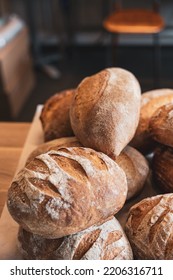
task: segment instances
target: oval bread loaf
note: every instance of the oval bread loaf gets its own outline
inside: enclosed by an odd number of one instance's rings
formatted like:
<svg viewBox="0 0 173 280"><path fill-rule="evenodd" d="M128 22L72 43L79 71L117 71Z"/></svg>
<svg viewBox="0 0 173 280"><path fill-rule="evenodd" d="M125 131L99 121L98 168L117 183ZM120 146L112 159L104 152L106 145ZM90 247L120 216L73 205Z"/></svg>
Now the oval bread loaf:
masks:
<svg viewBox="0 0 173 280"><path fill-rule="evenodd" d="M163 105L173 101L173 89L157 89L155 90L149 91L142 94L141 101L141 109L139 123L134 137L130 143L130 145L137 149L143 153L146 154L151 152L155 146L155 142L153 141L149 131L149 123L152 116L157 109Z"/></svg>
<svg viewBox="0 0 173 280"><path fill-rule="evenodd" d="M138 259L143 259L169 260L173 260L173 194L165 194L163 195L159 195L147 198L141 201L135 205L130 209L129 216L127 221L125 230L128 238L131 244L134 255Z"/></svg>
<svg viewBox="0 0 173 280"><path fill-rule="evenodd" d="M129 260L133 259L132 250L125 234L123 230L118 221L114 217L112 219L106 222L99 226L92 226L85 230L78 233L57 239L46 239L37 235L28 232L21 228L20 228L18 236L19 251L20 251L24 259L37 259L68 260Z"/></svg>
<svg viewBox="0 0 173 280"><path fill-rule="evenodd" d="M29 156L26 163L27 164L37 156L43 153L45 153L51 150L57 150L63 147L78 147L82 146L79 142L76 137L63 137L65 138L60 138L49 141L39 145L36 149L35 148Z"/></svg>
<svg viewBox="0 0 173 280"><path fill-rule="evenodd" d="M149 125L149 131L152 138L156 141L160 143L168 146L173 147L173 103L169 103L165 105L164 105L157 109L150 120Z"/></svg>
<svg viewBox="0 0 173 280"><path fill-rule="evenodd" d="M65 90L56 94L52 96L46 101L44 105L41 113L40 118L42 124L44 136L45 141L49 141L57 138L73 136L74 134L72 130L70 122L69 111L71 104L72 99L75 91L74 89L68 89L70 90Z"/></svg>
<svg viewBox="0 0 173 280"><path fill-rule="evenodd" d="M127 199L129 199L137 195L142 189L149 172L149 167L147 161L141 153L135 149L129 146L126 146L126 147L120 154L116 159L116 163L122 168L125 173L127 181L128 191L127 195ZM45 153L51 150L57 150L63 147L80 147L82 146L79 142L76 137L68 137L64 138L61 138L46 142L38 146L30 155L27 160L26 164L27 164L37 156L43 153Z"/></svg>
<svg viewBox="0 0 173 280"><path fill-rule="evenodd" d="M9 211L13 218L26 230L42 236L46 238L57 238L74 233L78 232L92 225L103 223L109 217L113 215L121 209L126 199L127 191L127 183L124 171L112 160L107 156L102 153L97 152L88 148L75 147L71 148L63 148L57 151L52 151L38 156L23 169L19 173L13 182L9 190L7 203Z"/></svg>
<svg viewBox="0 0 173 280"><path fill-rule="evenodd" d="M124 171L126 175L127 181L128 191L127 196L127 200L135 196L140 193L140 192L144 186L146 180L149 173L149 166L147 161L143 155L135 149L129 146L126 146L126 147L116 159L116 161L118 164Z"/></svg>
<svg viewBox="0 0 173 280"><path fill-rule="evenodd" d="M104 153L115 159L120 153L133 137L135 133L138 124L140 111L141 92L139 84L137 80L132 73L120 68L108 68L92 76L86 78L80 83L75 92L75 95L72 102L70 110L70 117L72 128L76 136L83 145Z"/></svg>

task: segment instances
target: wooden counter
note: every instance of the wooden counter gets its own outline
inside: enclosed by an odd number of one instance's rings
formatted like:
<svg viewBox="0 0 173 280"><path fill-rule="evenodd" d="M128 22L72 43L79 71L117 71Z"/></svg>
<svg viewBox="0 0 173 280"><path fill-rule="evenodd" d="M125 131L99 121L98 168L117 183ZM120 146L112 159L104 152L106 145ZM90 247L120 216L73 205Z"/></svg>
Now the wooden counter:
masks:
<svg viewBox="0 0 173 280"><path fill-rule="evenodd" d="M15 172L22 150L26 137L30 127L30 123L18 123L0 122L0 216L4 206L8 189Z"/></svg>

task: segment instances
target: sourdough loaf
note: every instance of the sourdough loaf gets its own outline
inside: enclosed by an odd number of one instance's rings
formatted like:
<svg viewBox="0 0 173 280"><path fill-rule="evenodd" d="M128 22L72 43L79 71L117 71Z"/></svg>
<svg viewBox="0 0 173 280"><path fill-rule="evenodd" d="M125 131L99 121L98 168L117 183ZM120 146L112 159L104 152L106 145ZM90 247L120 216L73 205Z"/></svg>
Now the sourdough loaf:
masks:
<svg viewBox="0 0 173 280"><path fill-rule="evenodd" d="M173 147L173 103L169 103L165 105L164 105L157 109L151 118L149 124L149 131L152 138L156 141L160 143L168 146Z"/></svg>
<svg viewBox="0 0 173 280"><path fill-rule="evenodd" d="M114 217L112 219L106 222L99 226L93 226L85 230L78 233L57 239L46 239L37 235L28 232L21 228L19 230L18 239L19 249L24 259L37 259L68 260L129 260L133 259L133 256L131 248L126 236L118 221Z"/></svg>
<svg viewBox="0 0 173 280"><path fill-rule="evenodd" d="M127 183L124 171L111 159L102 153L97 152L88 148L75 147L71 148L63 148L56 151L52 151L38 156L23 169L18 174L14 180L9 190L7 203L9 211L14 219L26 230L42 236L46 238L56 238L75 233L95 224L103 223L106 219L119 211L122 207L126 199L127 191Z"/></svg>
<svg viewBox="0 0 173 280"><path fill-rule="evenodd" d="M155 142L153 141L149 131L149 123L152 116L157 109L163 105L173 101L173 89L158 89L150 91L149 91L142 94L141 101L141 107L140 118L138 126L134 137L130 143L130 145L139 150L143 153L146 154L151 152L155 146Z"/></svg>
<svg viewBox="0 0 173 280"><path fill-rule="evenodd" d="M60 138L49 141L39 145L38 147L33 150L27 159L26 165L27 164L37 156L43 153L45 153L51 150L57 150L63 147L80 147L81 145L77 139L76 137L63 137L65 138Z"/></svg>
<svg viewBox="0 0 173 280"><path fill-rule="evenodd" d="M65 90L56 94L55 94L48 99L45 103L42 110L40 117L41 122L43 129L44 137L45 141L49 141L57 138L73 136L74 134L71 127L69 115L69 111L71 103L75 90L73 89L68 89L70 90Z"/></svg>
<svg viewBox="0 0 173 280"><path fill-rule="evenodd" d="M116 163L122 168L125 173L127 181L128 191L127 195L127 199L129 199L135 196L141 191L143 187L149 172L149 167L147 161L143 155L138 151L130 146L126 146L126 147L120 154L116 159ZM45 153L51 150L57 150L63 147L80 147L81 145L77 139L76 137L67 137L65 138L61 138L46 142L38 146L29 156L26 163L27 164L37 156L43 153Z"/></svg>
<svg viewBox="0 0 173 280"><path fill-rule="evenodd" d="M140 192L143 188L146 180L149 173L149 166L147 161L143 155L135 149L131 147L128 145L121 153L116 159L116 161L118 164L124 171L126 175L128 188L127 199L129 199L135 196L140 193Z"/></svg>
<svg viewBox="0 0 173 280"><path fill-rule="evenodd" d="M169 194L159 195L147 198L141 201L135 205L130 209L129 216L126 225L126 233L129 240L131 244L133 252L137 259L143 259L169 260L173 260L173 193Z"/></svg>
<svg viewBox="0 0 173 280"><path fill-rule="evenodd" d="M72 128L76 136L83 145L94 149L103 152L113 158L119 155L120 153L133 137L135 133L138 124L140 111L141 90L138 82L132 73L120 68L108 68L92 76L86 78L80 83L75 92L75 95L72 102L70 110L70 117Z"/></svg>

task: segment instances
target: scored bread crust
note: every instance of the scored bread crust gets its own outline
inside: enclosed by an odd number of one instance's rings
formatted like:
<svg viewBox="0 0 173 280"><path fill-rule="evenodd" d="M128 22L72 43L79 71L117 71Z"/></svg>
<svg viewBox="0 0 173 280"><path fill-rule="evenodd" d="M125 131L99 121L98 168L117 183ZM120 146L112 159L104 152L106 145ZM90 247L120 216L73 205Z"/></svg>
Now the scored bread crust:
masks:
<svg viewBox="0 0 173 280"><path fill-rule="evenodd" d="M167 104L162 106L157 109L150 120L149 125L149 131L152 138L156 141L160 143L168 146L173 147L173 103L169 103Z"/></svg>
<svg viewBox="0 0 173 280"><path fill-rule="evenodd" d="M146 154L152 151L153 147L155 146L155 142L153 141L149 131L149 123L152 116L159 107L173 101L173 89L157 89L155 90L149 91L142 94L141 99L141 109L139 123L134 137L130 143L130 145L139 150L143 153Z"/></svg>
<svg viewBox="0 0 173 280"><path fill-rule="evenodd" d="M83 145L94 149L103 152L113 158L119 155L120 153L133 137L138 124L140 111L141 90L138 82L132 73L120 68L108 68L92 76L85 78L79 85L76 90L70 109L70 119L73 130L76 136Z"/></svg>
<svg viewBox="0 0 173 280"><path fill-rule="evenodd" d="M147 160L144 157L141 153L132 147L131 148L128 144L125 148L116 159L115 162L122 168L125 173L127 180L128 191L127 195L127 199L129 199L137 195L142 189L147 178L149 172L149 168ZM37 156L43 153L45 153L51 150L57 150L63 147L80 147L82 146L76 137L68 137L64 138L61 138L46 142L38 146L29 156L26 163L27 164Z"/></svg>
<svg viewBox="0 0 173 280"><path fill-rule="evenodd" d="M53 95L46 101L43 107L42 111L40 115L40 118L43 129L44 137L45 141L49 141L57 138L74 136L74 134L71 127L69 113L70 108L72 100L75 90L73 89L68 89Z"/></svg>
<svg viewBox="0 0 173 280"><path fill-rule="evenodd" d="M171 260L173 259L173 194L166 194L162 195L159 195L147 198L134 205L130 210L128 219L126 223L125 231L129 240L131 244L134 255L137 259L142 259Z"/></svg>
<svg viewBox="0 0 173 280"><path fill-rule="evenodd" d="M56 151L52 151L38 156L23 169L18 174L14 180L9 190L7 203L9 211L13 218L24 228L29 231L47 238L57 238L77 232L86 228L92 225L104 222L108 217L113 215L121 209L126 199L127 191L127 183L124 171L111 159L102 153L97 152L88 148L74 147L72 148L63 148Z"/></svg>
<svg viewBox="0 0 173 280"><path fill-rule="evenodd" d="M126 175L127 181L128 191L127 196L127 200L137 195L143 189L144 185L149 173L149 166L147 161L143 155L138 151L132 147L131 148L128 144L126 147L116 159L117 164L123 169Z"/></svg>
<svg viewBox="0 0 173 280"><path fill-rule="evenodd" d="M19 229L18 240L18 247L24 259L41 259L64 260L129 260L133 259L133 255L131 247L129 242L121 226L118 221L114 218L113 218L99 226L92 226L81 232L58 239L46 239L40 236L27 232L21 228Z"/></svg>
<svg viewBox="0 0 173 280"><path fill-rule="evenodd" d="M147 161L141 153L135 149L129 146L126 146L126 147L115 160L118 165L122 168L125 173L127 181L128 191L127 195L127 199L129 199L135 196L141 191L143 187L149 172L149 167ZM82 146L79 142L76 137L67 137L65 138L61 138L46 142L38 146L29 156L26 163L27 164L37 156L43 153L45 153L51 150L57 150L63 147L80 147Z"/></svg>
<svg viewBox="0 0 173 280"><path fill-rule="evenodd" d="M49 141L39 145L36 149L34 149L28 157L26 163L27 164L37 156L43 153L45 153L51 150L57 150L63 147L78 147L82 146L79 142L76 137L62 137L64 138L60 138Z"/></svg>

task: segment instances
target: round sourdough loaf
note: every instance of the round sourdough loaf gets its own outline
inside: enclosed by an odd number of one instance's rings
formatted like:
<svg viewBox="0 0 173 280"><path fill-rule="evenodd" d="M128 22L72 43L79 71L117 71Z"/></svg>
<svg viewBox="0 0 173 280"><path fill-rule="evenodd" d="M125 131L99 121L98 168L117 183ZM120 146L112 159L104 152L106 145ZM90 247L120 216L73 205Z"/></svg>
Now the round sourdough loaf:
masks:
<svg viewBox="0 0 173 280"><path fill-rule="evenodd" d="M125 230L128 238L131 244L134 255L137 259L143 259L169 260L173 260L173 193L169 194L159 195L147 198L141 201L135 205L130 209L129 216L127 221Z"/></svg>
<svg viewBox="0 0 173 280"><path fill-rule="evenodd" d="M144 156L138 151L130 146L126 146L126 147L115 160L118 164L124 171L126 175L127 182L128 188L127 199L129 199L137 195L142 189L147 178L149 172L149 168L148 163ZM43 153L45 153L51 150L57 150L63 147L80 147L82 146L79 142L76 137L67 137L65 138L61 138L46 142L38 146L29 156L26 163L27 164L37 156Z"/></svg>
<svg viewBox="0 0 173 280"><path fill-rule="evenodd" d="M73 89L69 89L55 94L48 99L45 103L42 110L40 117L43 129L45 141L49 141L57 138L73 136L74 134L72 130L70 122L69 111L71 103L75 90Z"/></svg>
<svg viewBox="0 0 173 280"><path fill-rule="evenodd" d="M128 191L127 196L127 200L135 196L140 193L141 189L142 190L149 173L149 166L147 161L143 155L135 149L129 146L126 146L126 147L116 159L116 161L118 164L124 171L126 175L127 181Z"/></svg>
<svg viewBox="0 0 173 280"><path fill-rule="evenodd" d="M102 153L97 152L88 148L75 147L71 148L64 148L39 155L18 173L9 190L7 203L9 211L13 218L26 230L42 236L46 238L57 238L78 232L92 225L103 223L106 219L119 211L122 207L126 199L127 191L127 183L124 171L110 158Z"/></svg>
<svg viewBox="0 0 173 280"><path fill-rule="evenodd" d="M130 145L141 151L141 152L145 154L150 153L153 149L155 145L155 142L153 141L149 131L149 123L152 116L159 107L173 101L173 89L158 89L150 91L149 91L142 94L141 101L141 107L140 118L138 126L134 137L130 143Z"/></svg>
<svg viewBox="0 0 173 280"><path fill-rule="evenodd" d="M173 103L169 103L165 105L164 105L157 109L151 118L149 124L149 131L152 138L156 141L160 143L168 146L173 147Z"/></svg>
<svg viewBox="0 0 173 280"><path fill-rule="evenodd" d="M154 178L156 186L157 186L164 192L173 192L173 148L172 148L165 146L160 146L155 150L152 163L153 178Z"/></svg>
<svg viewBox="0 0 173 280"><path fill-rule="evenodd" d="M33 150L27 159L26 164L27 164L37 156L43 153L45 153L51 150L57 150L63 147L78 147L82 146L79 142L76 137L65 137L63 138L55 139L44 143L39 145L36 149Z"/></svg>
<svg viewBox="0 0 173 280"><path fill-rule="evenodd" d="M86 78L80 83L75 92L75 95L72 102L70 110L70 117L72 128L76 136L83 145L94 149L103 152L113 158L119 155L120 153L133 137L135 133L138 124L140 111L141 92L139 83L132 73L120 68L108 68L92 76Z"/></svg>
<svg viewBox="0 0 173 280"><path fill-rule="evenodd" d="M132 251L128 240L123 230L118 221L114 217L112 219L106 222L99 226L92 226L85 230L78 233L57 239L46 239L37 235L28 232L21 228L19 229L18 240L18 247L24 259L34 259L71 260L129 260L133 259Z"/></svg>

